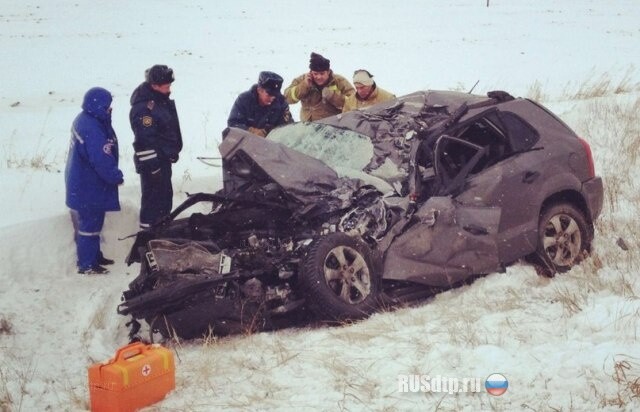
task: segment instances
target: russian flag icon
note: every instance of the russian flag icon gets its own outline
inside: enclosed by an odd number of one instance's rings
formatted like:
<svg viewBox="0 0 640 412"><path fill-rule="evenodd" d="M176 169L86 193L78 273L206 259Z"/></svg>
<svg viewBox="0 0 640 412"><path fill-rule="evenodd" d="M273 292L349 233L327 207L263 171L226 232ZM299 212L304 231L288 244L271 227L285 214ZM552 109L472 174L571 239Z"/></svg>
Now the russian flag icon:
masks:
<svg viewBox="0 0 640 412"><path fill-rule="evenodd" d="M508 387L508 380L502 374L494 373L487 378L485 382L485 387L487 391L490 395L497 396L501 396L507 391Z"/></svg>

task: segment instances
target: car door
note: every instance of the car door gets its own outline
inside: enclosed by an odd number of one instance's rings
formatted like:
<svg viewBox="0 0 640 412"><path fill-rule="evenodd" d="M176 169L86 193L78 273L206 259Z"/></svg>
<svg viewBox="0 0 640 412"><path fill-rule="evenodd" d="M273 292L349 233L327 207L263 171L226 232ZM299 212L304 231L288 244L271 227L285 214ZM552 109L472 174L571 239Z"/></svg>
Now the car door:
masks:
<svg viewBox="0 0 640 412"><path fill-rule="evenodd" d="M474 274L489 273L500 269L498 255L497 236L501 212L500 208L473 204L462 204L455 199L455 194L464 188L468 177L487 154L487 148L456 137L444 135L438 138L434 146L434 159L435 183L434 194L419 205L413 216L412 222L391 244L386 254L383 277L387 279L408 280L433 286L444 287L454 285Z"/></svg>
<svg viewBox="0 0 640 412"><path fill-rule="evenodd" d="M497 240L499 259L503 264L507 264L535 250L539 205L535 201L539 196L535 194L539 189L543 165L535 145L538 140L537 132L517 115L509 112L497 112L482 120L492 126L496 132L495 138L502 136L506 139L502 155L494 162L490 162L488 167L474 171L467 178L465 187L456 194L456 199L465 206L492 207L499 208L501 212Z"/></svg>

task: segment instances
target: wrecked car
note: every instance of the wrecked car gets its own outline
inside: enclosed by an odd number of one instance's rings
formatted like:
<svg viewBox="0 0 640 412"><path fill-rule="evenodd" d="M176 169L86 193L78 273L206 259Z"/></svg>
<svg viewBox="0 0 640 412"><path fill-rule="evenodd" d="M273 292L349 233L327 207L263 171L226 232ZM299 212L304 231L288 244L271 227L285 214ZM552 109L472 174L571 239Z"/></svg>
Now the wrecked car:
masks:
<svg viewBox="0 0 640 412"><path fill-rule="evenodd" d="M496 272L523 258L535 265L539 273L550 276L570 269L589 253L594 233L593 223L602 210L603 180L596 176L590 146L555 115L537 102L498 91L483 96L447 91L420 91L387 102L310 123L297 123L276 129L265 139L236 128L226 128L219 148L223 166L223 188L215 193L201 193L191 196L165 219L138 234L126 263L140 262L140 273L125 292L117 312L147 322L151 330L165 336L188 338L276 328L279 321L302 311L320 320L340 321L364 318L380 308L423 297L432 291L454 287L478 275Z"/></svg>

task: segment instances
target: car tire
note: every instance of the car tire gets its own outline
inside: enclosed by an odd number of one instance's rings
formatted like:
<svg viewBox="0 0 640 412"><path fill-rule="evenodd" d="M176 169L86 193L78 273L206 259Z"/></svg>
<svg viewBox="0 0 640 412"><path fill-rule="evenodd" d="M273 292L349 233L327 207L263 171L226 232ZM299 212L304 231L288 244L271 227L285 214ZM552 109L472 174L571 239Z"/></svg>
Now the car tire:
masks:
<svg viewBox="0 0 640 412"><path fill-rule="evenodd" d="M552 277L557 273L564 273L582 260L590 253L593 236L593 226L585 217L584 213L569 203L560 203L547 208L541 213L538 230L538 246L532 260L538 273L545 276Z"/></svg>
<svg viewBox="0 0 640 412"><path fill-rule="evenodd" d="M361 240L342 233L333 233L316 240L311 244L303 259L299 281L301 289L311 311L322 319L333 321L355 320L365 318L376 310L378 297L380 289L380 281L375 258L370 248Z"/></svg>

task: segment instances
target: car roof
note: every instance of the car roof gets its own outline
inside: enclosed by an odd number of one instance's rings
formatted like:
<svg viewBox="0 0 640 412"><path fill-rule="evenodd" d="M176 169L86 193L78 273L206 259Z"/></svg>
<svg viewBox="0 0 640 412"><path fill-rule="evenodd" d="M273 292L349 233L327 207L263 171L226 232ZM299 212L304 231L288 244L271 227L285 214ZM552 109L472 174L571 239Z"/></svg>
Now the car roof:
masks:
<svg viewBox="0 0 640 412"><path fill-rule="evenodd" d="M380 134L376 127L372 127L370 120L386 121L394 123L394 129L401 131L417 120L433 119L432 124L449 117L464 105L479 108L473 111L477 114L500 102L487 96L483 96L454 91L425 90L411 93L386 102L379 103L370 107L340 114L316 121L316 122L355 131L364 135L374 138ZM429 121L423 126L430 127Z"/></svg>

